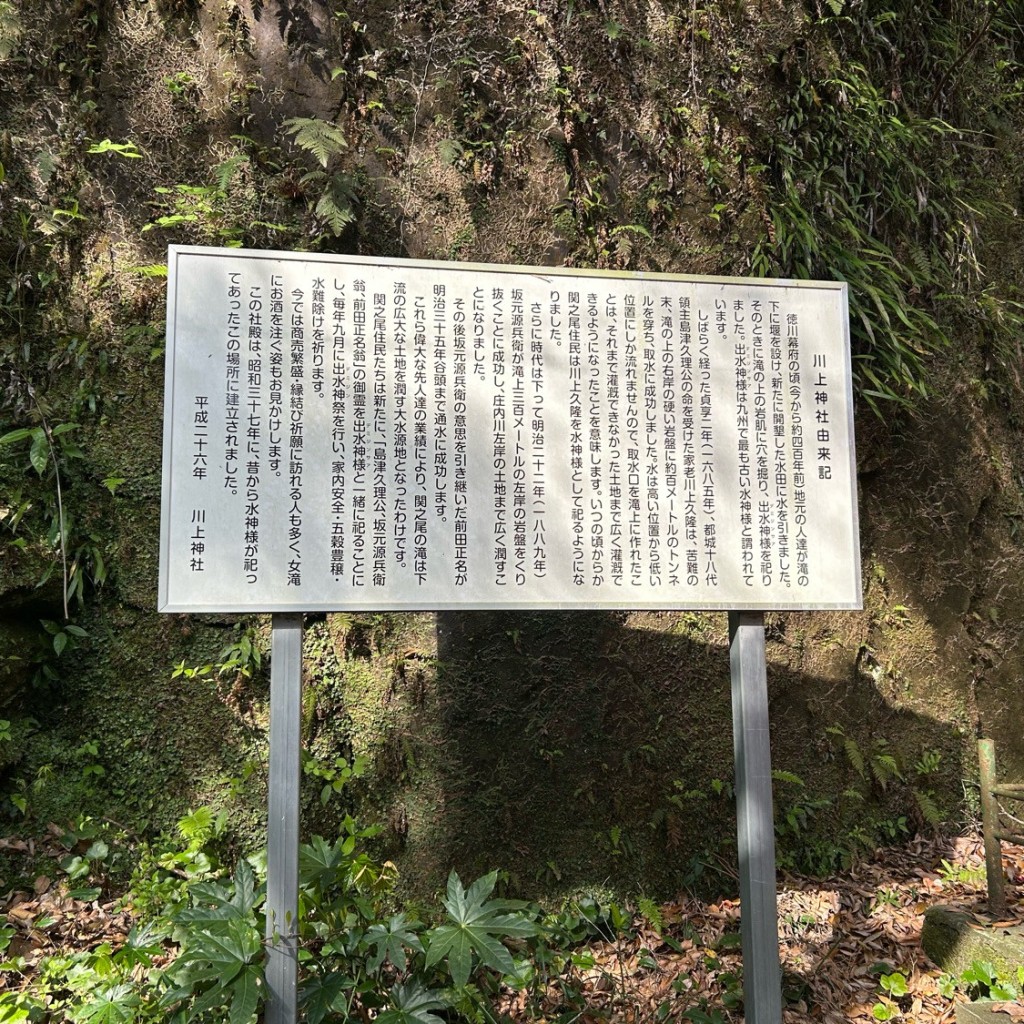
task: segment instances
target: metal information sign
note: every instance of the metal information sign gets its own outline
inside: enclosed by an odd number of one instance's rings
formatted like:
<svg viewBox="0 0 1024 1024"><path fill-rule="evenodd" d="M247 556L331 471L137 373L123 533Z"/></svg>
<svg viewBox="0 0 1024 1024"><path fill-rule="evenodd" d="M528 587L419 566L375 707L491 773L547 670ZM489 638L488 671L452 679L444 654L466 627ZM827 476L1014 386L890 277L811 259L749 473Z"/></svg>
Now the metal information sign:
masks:
<svg viewBox="0 0 1024 1024"><path fill-rule="evenodd" d="M845 285L465 265L224 249L174 248L170 251L160 609L208 612L479 608L616 608L797 609L861 606Z"/></svg>
<svg viewBox="0 0 1024 1024"><path fill-rule="evenodd" d="M751 280L478 265L172 246L169 252L164 460L159 605L164 612L273 612L266 975L268 1024L294 1024L297 1018L298 826L302 612L339 609L674 608L729 610L746 1019L753 1024L782 1024L763 610L862 608L846 285L837 283Z"/></svg>

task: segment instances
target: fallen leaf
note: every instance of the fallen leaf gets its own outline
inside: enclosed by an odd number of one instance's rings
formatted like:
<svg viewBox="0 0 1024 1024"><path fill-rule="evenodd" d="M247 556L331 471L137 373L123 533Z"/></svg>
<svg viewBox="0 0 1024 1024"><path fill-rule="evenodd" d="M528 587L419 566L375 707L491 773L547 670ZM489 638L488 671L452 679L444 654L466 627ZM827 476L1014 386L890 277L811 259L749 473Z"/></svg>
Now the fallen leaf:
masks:
<svg viewBox="0 0 1024 1024"><path fill-rule="evenodd" d="M998 1013L1007 1015L1010 1020L1019 1021L1024 1021L1024 1004L1016 1002L1004 1002L1002 1003L993 1003L991 1006L992 1011Z"/></svg>

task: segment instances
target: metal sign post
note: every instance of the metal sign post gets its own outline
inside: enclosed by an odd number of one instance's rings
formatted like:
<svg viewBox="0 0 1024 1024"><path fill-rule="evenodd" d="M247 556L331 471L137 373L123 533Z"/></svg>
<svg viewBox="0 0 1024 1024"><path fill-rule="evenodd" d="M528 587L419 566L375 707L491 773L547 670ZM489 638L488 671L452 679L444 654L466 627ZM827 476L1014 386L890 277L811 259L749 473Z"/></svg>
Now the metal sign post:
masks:
<svg viewBox="0 0 1024 1024"><path fill-rule="evenodd" d="M293 1024L297 1019L298 872L301 690L302 614L274 614L272 620L268 858L265 974L268 992L266 1024Z"/></svg>
<svg viewBox="0 0 1024 1024"><path fill-rule="evenodd" d="M774 834L764 624L762 612L729 612L729 625L741 910L741 934L744 971L744 1002L746 1024L782 1024L781 978L778 939Z"/></svg>

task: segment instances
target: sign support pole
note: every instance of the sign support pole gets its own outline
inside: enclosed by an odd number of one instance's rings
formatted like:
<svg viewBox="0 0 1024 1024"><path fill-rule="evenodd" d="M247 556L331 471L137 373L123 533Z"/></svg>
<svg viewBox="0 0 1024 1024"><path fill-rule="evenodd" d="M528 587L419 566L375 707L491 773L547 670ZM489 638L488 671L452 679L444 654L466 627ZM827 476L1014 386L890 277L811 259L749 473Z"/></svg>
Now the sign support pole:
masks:
<svg viewBox="0 0 1024 1024"><path fill-rule="evenodd" d="M265 975L267 987L266 1024L295 1024L297 1019L298 879L301 685L303 619L301 614L277 613L272 618L269 797Z"/></svg>
<svg viewBox="0 0 1024 1024"><path fill-rule="evenodd" d="M744 977L744 1005L747 1024L782 1024L781 976L778 941L775 854L764 626L763 612L729 612L729 626L741 910L741 931Z"/></svg>

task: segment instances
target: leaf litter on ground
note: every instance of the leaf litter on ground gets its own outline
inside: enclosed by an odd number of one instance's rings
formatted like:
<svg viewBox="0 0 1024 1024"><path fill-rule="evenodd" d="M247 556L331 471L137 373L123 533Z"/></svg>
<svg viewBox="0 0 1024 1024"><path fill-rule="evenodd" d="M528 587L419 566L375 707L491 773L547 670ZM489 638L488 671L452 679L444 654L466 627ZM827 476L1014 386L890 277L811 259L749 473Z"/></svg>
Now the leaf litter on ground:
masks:
<svg viewBox="0 0 1024 1024"><path fill-rule="evenodd" d="M902 846L882 849L847 871L824 879L783 872L778 881L778 925L785 1003L784 1024L841 1023L874 1020L873 1009L879 1000L879 973L902 973L907 983L891 1020L916 1024L940 1024L954 1020L956 1002L967 999L959 990L951 999L940 992L941 970L927 958L919 942L926 909L937 904L954 904L984 923L1024 924L1024 847L1003 843L1003 864L1014 884L1007 886L1008 910L999 923L988 914L980 838L944 839L919 837ZM585 1010L574 1015L579 1024L606 1022L716 1021L732 1024L742 1021L739 900L685 895L660 906L659 922L638 917L626 933L612 940L589 942L575 949L566 970L552 979L539 1009L521 991L503 990L496 1009L513 1022L557 1019L568 984ZM0 990L28 987L38 966L46 957L93 950L106 942L115 950L125 943L134 923L130 909L95 892L75 890L41 870L29 885L0 893L0 923L14 930L5 956L24 958L24 972L0 972ZM38 839L0 838L0 850L38 860L49 856L58 861L65 851L48 835ZM1024 1006L1019 1001L996 1004L1007 1021L1024 1020Z"/></svg>

